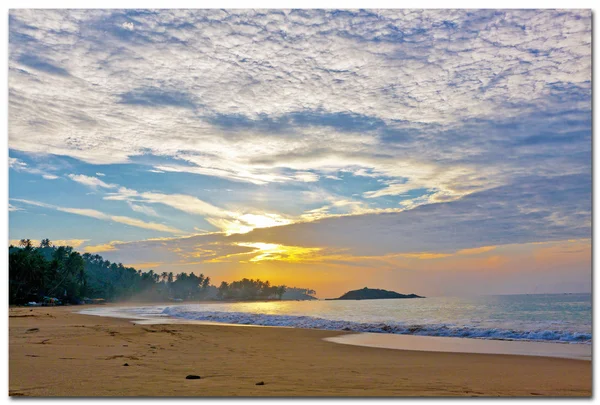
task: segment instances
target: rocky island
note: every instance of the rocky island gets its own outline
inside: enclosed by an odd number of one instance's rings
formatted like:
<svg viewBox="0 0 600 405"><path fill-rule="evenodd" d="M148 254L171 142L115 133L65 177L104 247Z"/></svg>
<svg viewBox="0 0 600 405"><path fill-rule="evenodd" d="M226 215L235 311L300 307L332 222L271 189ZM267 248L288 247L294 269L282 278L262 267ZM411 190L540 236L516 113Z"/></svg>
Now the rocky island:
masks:
<svg viewBox="0 0 600 405"><path fill-rule="evenodd" d="M371 289L366 287L362 289L349 291L338 298L330 299L331 300L357 300L380 299L391 299L414 298L426 298L415 294L402 294L392 291L385 290L381 289Z"/></svg>

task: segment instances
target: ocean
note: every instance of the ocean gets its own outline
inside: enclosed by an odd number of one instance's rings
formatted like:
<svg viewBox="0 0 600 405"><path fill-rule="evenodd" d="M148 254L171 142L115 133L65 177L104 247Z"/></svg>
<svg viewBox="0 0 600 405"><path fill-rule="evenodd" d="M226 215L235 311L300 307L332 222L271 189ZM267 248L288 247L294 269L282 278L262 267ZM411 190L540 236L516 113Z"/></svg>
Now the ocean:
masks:
<svg viewBox="0 0 600 405"><path fill-rule="evenodd" d="M288 327L423 336L452 337L494 340L506 340L582 344L592 344L592 294L536 294L532 295L507 295L464 297L436 297L420 299L404 299L341 301L281 301L226 303L205 303L161 305L120 308L123 316L135 318L164 318L233 324Z"/></svg>

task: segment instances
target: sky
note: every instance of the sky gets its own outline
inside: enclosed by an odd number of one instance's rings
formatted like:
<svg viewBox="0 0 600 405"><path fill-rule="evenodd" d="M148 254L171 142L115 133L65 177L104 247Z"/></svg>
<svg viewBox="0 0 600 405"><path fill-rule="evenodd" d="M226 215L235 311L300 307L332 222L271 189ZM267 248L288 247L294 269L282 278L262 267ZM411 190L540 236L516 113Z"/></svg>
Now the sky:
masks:
<svg viewBox="0 0 600 405"><path fill-rule="evenodd" d="M372 287L430 296L451 295L591 292L592 111L591 106L591 10L50 10L12 9L9 16L9 239L48 239L144 270L204 273L217 283L247 277L316 290L319 297L334 297L354 288Z"/></svg>

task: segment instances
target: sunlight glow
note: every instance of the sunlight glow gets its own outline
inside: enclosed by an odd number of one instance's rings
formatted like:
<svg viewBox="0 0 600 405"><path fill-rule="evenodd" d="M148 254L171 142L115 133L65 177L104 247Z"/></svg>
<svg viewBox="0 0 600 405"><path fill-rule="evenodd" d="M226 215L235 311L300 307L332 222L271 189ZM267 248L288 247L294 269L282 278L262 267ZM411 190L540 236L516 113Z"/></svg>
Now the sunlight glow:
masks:
<svg viewBox="0 0 600 405"><path fill-rule="evenodd" d="M258 243L239 243L236 245L241 246L250 247L258 249L259 254L250 259L250 262L271 261L300 262L321 250L321 248L308 248L296 246L287 246L278 244L264 243L256 242Z"/></svg>
<svg viewBox="0 0 600 405"><path fill-rule="evenodd" d="M280 215L271 213L264 213L262 214L250 214L236 215L235 219L215 218L207 218L207 221L216 227L222 230L226 235L237 234L245 234L257 228L262 228L278 226L291 224L293 221L289 219L285 218Z"/></svg>

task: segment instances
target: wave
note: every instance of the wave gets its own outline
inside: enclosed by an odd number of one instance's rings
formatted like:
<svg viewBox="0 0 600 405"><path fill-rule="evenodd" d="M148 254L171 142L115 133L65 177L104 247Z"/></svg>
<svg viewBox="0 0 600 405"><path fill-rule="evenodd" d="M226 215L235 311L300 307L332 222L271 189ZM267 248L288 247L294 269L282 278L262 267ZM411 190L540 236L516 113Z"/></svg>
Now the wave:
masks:
<svg viewBox="0 0 600 405"><path fill-rule="evenodd" d="M481 328L466 326L459 326L444 324L412 325L391 322L385 323L363 323L339 320L332 320L307 316L301 316L262 314L241 312L192 311L183 307L167 307L161 312L165 315L181 319L245 325L271 326L360 332L385 333L408 335L450 337L485 339L573 343L591 344L592 337L590 333L555 330L533 330L529 331L495 328Z"/></svg>

